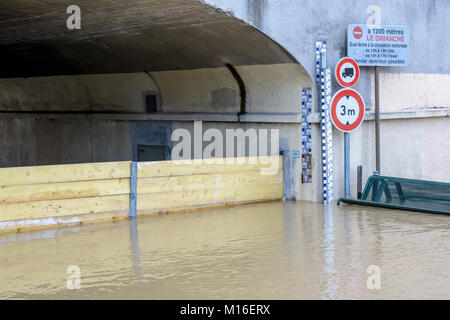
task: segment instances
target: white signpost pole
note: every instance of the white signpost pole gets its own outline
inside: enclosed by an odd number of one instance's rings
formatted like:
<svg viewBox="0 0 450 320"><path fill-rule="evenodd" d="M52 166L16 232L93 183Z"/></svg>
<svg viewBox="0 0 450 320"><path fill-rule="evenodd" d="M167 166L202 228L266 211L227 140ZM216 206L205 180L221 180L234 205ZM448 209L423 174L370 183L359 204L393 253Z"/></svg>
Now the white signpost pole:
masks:
<svg viewBox="0 0 450 320"><path fill-rule="evenodd" d="M358 64L352 59L347 57L340 60L336 66L335 71L335 76L337 81L341 86L345 88L349 88L353 86L358 82L360 74L360 70ZM350 136L347 130L344 133L344 172L345 182L344 186L345 192L345 197L348 198L350 197ZM348 105L351 107L349 108L344 104L344 109L340 111L341 113L341 117L345 117L346 112L350 116L354 116L351 114L352 110L357 110L352 108L354 106ZM345 123L349 123L348 117L346 120L342 119ZM342 107L338 105L337 108Z"/></svg>
<svg viewBox="0 0 450 320"><path fill-rule="evenodd" d="M380 116L379 93L379 67L375 65L374 69L375 79L375 142L376 148L375 146L376 152L376 168L377 174L381 175L381 159L380 152L381 154L380 135Z"/></svg>
<svg viewBox="0 0 450 320"><path fill-rule="evenodd" d="M344 133L344 171L345 181L344 186L345 194L345 198L350 198L350 133L358 129L364 120L365 110L364 102L360 94L352 88L345 88L335 93L330 105L330 112L332 123L336 128ZM338 74L336 75L342 74L340 70Z"/></svg>
<svg viewBox="0 0 450 320"><path fill-rule="evenodd" d="M345 179L345 198L349 198L350 196L350 135L348 132L344 133L344 159L345 167L344 171Z"/></svg>

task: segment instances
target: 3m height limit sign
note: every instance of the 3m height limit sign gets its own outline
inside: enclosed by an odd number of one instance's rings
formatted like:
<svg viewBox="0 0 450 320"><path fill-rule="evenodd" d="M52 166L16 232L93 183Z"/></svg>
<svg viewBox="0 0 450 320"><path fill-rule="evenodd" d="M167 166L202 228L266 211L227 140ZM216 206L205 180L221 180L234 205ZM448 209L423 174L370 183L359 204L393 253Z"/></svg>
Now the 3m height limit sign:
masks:
<svg viewBox="0 0 450 320"><path fill-rule="evenodd" d="M409 36L408 27L388 26L374 26L353 24L348 26L347 43L347 56L355 60L361 66L408 66L408 58Z"/></svg>

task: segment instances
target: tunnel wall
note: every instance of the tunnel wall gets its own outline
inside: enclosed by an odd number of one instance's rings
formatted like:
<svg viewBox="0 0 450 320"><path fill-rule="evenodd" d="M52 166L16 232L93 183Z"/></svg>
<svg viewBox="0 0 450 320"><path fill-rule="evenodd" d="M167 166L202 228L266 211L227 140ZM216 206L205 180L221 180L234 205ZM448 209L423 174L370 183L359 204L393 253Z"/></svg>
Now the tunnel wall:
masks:
<svg viewBox="0 0 450 320"><path fill-rule="evenodd" d="M240 104L240 96L239 87L231 73L225 66L221 68L170 71L152 72L151 74L158 86L162 99L162 103L161 108L163 112L225 112L238 113Z"/></svg>
<svg viewBox="0 0 450 320"><path fill-rule="evenodd" d="M236 68L245 84L247 93L247 111L250 113L299 113L301 109L301 100L302 88L311 87L312 83L309 77L300 64L278 64L276 65L248 66L241 66Z"/></svg>
<svg viewBox="0 0 450 320"><path fill-rule="evenodd" d="M165 113L183 112L224 113L236 113L240 112L241 96L241 88L229 69L224 67L220 68L152 72L148 73L108 74L0 79L0 112L77 112L99 112L146 113L145 100L145 93L154 93L160 96L160 112ZM245 86L246 100L246 111L250 113L298 113L301 107L301 88L312 86L312 82L302 67L297 64L278 64L274 65L237 66L236 69Z"/></svg>
<svg viewBox="0 0 450 320"><path fill-rule="evenodd" d="M66 164L92 162L137 160L137 145L158 146L166 146L170 150L172 144L170 140L171 128L171 122L167 121L90 119L84 115L62 115L62 116L22 114L19 118L8 117L0 119L0 167L6 167L40 165Z"/></svg>
<svg viewBox="0 0 450 320"><path fill-rule="evenodd" d="M300 150L301 92L303 87L311 87L312 83L303 68L297 64L278 64L274 65L235 66L240 82L228 67L126 74L107 74L0 79L0 133L2 137L0 148L0 167L64 164L92 162L138 160L137 149L138 145L151 146L166 146L169 160L172 147L171 134L176 128L187 128L192 134L193 120L204 120L204 129L217 128L224 133L226 129L248 128L280 129L280 149L275 153ZM287 197L301 199L313 189L308 185L300 191L301 173L297 163L289 157L286 164L291 173L286 177ZM160 104L157 113L146 113L145 94L150 92L158 95ZM244 114L241 114L242 102L244 98ZM315 197L306 196L309 200Z"/></svg>
<svg viewBox="0 0 450 320"><path fill-rule="evenodd" d="M128 112L144 112L144 93L148 91L158 91L156 85L146 73L131 73L129 74L100 74L94 75L60 76L24 78L0 79L0 111L19 112L29 111L38 112Z"/></svg>

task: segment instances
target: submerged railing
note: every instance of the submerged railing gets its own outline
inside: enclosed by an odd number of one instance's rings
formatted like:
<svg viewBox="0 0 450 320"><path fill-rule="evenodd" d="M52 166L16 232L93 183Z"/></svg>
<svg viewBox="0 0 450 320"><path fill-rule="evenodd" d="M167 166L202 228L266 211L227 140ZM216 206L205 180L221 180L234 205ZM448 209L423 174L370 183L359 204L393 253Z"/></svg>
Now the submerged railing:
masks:
<svg viewBox="0 0 450 320"><path fill-rule="evenodd" d="M338 206L341 202L348 203L365 205L397 209L442 214L450 214L450 183L392 177L382 176L370 176L364 189L360 200L345 198L338 199Z"/></svg>

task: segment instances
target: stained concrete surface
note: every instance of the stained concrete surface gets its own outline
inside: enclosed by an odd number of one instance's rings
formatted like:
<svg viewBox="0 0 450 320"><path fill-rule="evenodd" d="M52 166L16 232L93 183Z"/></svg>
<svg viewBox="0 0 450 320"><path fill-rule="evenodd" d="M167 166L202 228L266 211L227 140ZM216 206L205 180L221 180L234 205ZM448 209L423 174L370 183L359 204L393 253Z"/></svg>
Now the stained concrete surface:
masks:
<svg viewBox="0 0 450 320"><path fill-rule="evenodd" d="M295 61L285 50L256 29L226 13L196 0L160 0L142 1L100 0L96 1L82 0L77 1L77 5L81 8L82 20L81 30L67 30L66 25L66 8L73 3L66 0L58 0L47 3L26 0L0 1L0 60L9 62L0 71L0 77L130 72L189 69L219 67L229 63L235 65L290 63Z"/></svg>

